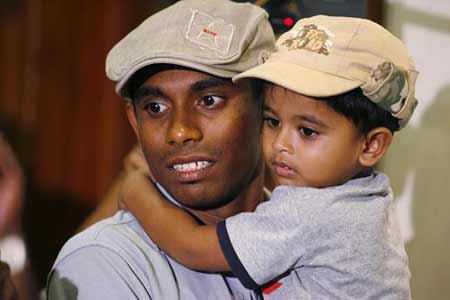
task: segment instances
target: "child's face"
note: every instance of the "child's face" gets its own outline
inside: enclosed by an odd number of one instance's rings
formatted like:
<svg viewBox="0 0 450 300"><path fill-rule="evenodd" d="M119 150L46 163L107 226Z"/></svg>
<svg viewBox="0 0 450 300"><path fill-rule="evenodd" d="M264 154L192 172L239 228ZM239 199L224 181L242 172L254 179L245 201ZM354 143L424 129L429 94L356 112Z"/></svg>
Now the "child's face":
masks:
<svg viewBox="0 0 450 300"><path fill-rule="evenodd" d="M274 85L267 89L264 116L263 141L263 148L265 160L277 185L293 185L313 187L324 187L338 185L350 179L362 170L358 160L363 148L365 140L352 122L344 116L336 112L323 101L301 95L278 86Z"/></svg>

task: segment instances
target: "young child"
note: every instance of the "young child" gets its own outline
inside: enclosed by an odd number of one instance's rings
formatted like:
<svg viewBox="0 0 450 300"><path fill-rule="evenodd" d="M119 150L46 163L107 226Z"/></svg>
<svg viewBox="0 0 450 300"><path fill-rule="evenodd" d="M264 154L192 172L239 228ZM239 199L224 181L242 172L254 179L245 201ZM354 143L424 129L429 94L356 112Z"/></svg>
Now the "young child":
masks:
<svg viewBox="0 0 450 300"><path fill-rule="evenodd" d="M173 258L190 268L207 271L232 271L249 289L262 289L265 299L410 299L408 259L393 215L393 198L387 176L373 170L388 148L395 132L404 126L410 118L417 103L414 94L416 72L412 59L402 42L380 26L370 21L356 18L317 16L300 20L291 30L280 37L277 43L277 51L263 64L239 75L233 79L254 78L266 80L263 137L263 149L265 161L277 185L268 201L259 205L254 213L244 213L228 218L217 225L199 225L188 213L166 201L144 175L136 174L128 180L124 193L127 208L136 216L154 241Z"/></svg>

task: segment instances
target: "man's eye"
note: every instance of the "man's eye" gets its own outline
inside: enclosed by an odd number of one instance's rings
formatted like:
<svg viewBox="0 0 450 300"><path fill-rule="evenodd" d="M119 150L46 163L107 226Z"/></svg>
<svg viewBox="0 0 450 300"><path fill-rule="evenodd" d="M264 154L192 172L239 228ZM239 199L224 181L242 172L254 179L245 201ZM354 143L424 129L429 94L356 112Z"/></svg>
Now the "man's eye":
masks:
<svg viewBox="0 0 450 300"><path fill-rule="evenodd" d="M217 96L208 95L201 98L199 102L200 105L208 107L214 107L223 102L224 100L224 98Z"/></svg>
<svg viewBox="0 0 450 300"><path fill-rule="evenodd" d="M308 137L312 137L318 135L318 133L312 129L310 128L305 127L301 127L299 130L301 134L302 135Z"/></svg>
<svg viewBox="0 0 450 300"><path fill-rule="evenodd" d="M145 109L149 112L153 114L158 114L163 112L167 110L168 108L167 106L161 103L155 102L149 102L145 107Z"/></svg>
<svg viewBox="0 0 450 300"><path fill-rule="evenodd" d="M264 117L264 122L270 127L278 127L280 125L280 121L277 119L270 117Z"/></svg>

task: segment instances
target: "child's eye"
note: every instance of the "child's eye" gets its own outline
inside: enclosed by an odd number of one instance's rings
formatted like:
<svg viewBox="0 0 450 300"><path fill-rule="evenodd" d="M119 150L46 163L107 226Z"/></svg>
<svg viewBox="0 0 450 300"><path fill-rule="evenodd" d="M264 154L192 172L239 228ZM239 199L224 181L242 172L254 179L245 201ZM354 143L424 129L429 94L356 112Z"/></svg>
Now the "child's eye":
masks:
<svg viewBox="0 0 450 300"><path fill-rule="evenodd" d="M299 130L301 134L302 135L308 137L312 137L318 135L318 132L317 132L310 128L305 127L301 127L300 129L299 127Z"/></svg>
<svg viewBox="0 0 450 300"><path fill-rule="evenodd" d="M280 125L280 121L274 118L270 117L264 117L264 122L270 127L278 127Z"/></svg>

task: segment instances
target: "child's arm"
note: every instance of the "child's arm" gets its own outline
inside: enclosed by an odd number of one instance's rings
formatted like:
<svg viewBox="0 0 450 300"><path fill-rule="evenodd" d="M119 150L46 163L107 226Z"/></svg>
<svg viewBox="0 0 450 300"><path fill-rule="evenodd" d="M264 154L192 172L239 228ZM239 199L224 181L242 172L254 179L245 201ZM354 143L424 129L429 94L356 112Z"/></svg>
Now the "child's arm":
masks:
<svg viewBox="0 0 450 300"><path fill-rule="evenodd" d="M230 270L229 266L220 247L216 231L216 226L212 225L201 225L196 222L194 218L181 208L177 207L164 198L146 175L141 172L136 172L129 175L124 183L123 194L123 199L127 208L135 215L144 229L151 237L154 242L165 252L170 256L185 266L192 269L207 271L226 271Z"/></svg>

